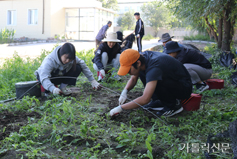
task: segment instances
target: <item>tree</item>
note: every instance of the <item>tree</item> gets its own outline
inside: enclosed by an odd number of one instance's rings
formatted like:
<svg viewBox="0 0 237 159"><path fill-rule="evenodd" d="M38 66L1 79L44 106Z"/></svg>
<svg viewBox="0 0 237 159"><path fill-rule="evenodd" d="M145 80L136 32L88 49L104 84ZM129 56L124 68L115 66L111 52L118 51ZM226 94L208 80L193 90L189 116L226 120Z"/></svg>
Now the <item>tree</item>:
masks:
<svg viewBox="0 0 237 159"><path fill-rule="evenodd" d="M237 4L236 0L197 0L163 0L169 3L170 4L170 8L174 9L174 14L181 18L185 18L185 19L190 21L194 25L201 21L205 21L205 27L209 35L214 37L215 40L218 44L218 48L220 48L224 51L230 51L230 47L234 33L234 29L235 21L237 14L236 8Z"/></svg>
<svg viewBox="0 0 237 159"><path fill-rule="evenodd" d="M115 10L116 12L118 9L118 5L117 0L97 0L101 2L102 2L102 7Z"/></svg>
<svg viewBox="0 0 237 159"><path fill-rule="evenodd" d="M169 9L162 3L157 1L154 1L147 3L142 6L141 8L143 15L142 19L143 18L144 18L145 24L150 26L154 29L156 36L160 27L171 27L175 25L176 26L180 26L181 22L180 24L179 22L175 17L170 14L171 13Z"/></svg>
<svg viewBox="0 0 237 159"><path fill-rule="evenodd" d="M135 28L135 24L134 11L130 10L128 12L124 13L124 15L119 17L117 23L118 25L122 27L122 30L134 30Z"/></svg>

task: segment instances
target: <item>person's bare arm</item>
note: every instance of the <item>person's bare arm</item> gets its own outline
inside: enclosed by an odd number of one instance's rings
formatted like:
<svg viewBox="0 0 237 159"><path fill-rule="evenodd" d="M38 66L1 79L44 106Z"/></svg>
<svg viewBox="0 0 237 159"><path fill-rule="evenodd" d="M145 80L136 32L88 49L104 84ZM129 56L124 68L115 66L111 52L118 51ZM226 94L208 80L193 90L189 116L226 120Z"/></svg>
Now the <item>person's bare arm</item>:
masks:
<svg viewBox="0 0 237 159"><path fill-rule="evenodd" d="M131 76L131 77L127 83L125 87L125 89L129 91L134 88L137 83L138 77L139 76Z"/></svg>
<svg viewBox="0 0 237 159"><path fill-rule="evenodd" d="M137 103L141 105L143 106L144 105L148 103L149 103L150 100L155 90L157 83L157 81L152 81L148 83L147 83L142 96L139 97L134 100L134 102L132 101L123 105L121 105L122 109L126 110L127 109L132 109L137 108L140 106L136 104ZM134 103L135 101L136 103Z"/></svg>

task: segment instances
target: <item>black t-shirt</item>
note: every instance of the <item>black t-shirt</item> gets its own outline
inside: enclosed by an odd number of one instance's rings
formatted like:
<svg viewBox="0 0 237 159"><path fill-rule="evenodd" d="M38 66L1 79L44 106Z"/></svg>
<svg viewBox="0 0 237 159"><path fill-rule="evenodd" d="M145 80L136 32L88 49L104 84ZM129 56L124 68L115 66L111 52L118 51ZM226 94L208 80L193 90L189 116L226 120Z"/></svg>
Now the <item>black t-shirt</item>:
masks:
<svg viewBox="0 0 237 159"><path fill-rule="evenodd" d="M182 48L182 49L178 54L176 58L178 60L182 63L185 64L195 64L207 69L211 69L212 67L210 62L201 54L196 50L192 49Z"/></svg>
<svg viewBox="0 0 237 159"><path fill-rule="evenodd" d="M169 86L169 88L172 84L173 86L177 85L177 83L184 85L191 83L190 75L189 74L183 64L174 58L166 54L165 54L158 52L148 51L146 51L141 54L145 57L145 61L146 70L144 71L140 71L140 79L145 78L145 83L146 83L157 80L159 84L163 84Z"/></svg>

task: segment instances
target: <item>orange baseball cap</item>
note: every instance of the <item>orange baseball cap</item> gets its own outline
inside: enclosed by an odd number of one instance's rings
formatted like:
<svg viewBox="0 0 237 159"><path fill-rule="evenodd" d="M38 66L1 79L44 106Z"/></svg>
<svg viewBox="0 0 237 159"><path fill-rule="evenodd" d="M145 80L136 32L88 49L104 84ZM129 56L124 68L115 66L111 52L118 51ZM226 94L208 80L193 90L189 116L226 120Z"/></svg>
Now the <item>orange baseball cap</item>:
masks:
<svg viewBox="0 0 237 159"><path fill-rule="evenodd" d="M140 55L138 51L132 49L128 49L124 51L123 51L121 55L120 56L120 68L117 74L121 76L125 76L129 71L133 63L134 63L139 59Z"/></svg>

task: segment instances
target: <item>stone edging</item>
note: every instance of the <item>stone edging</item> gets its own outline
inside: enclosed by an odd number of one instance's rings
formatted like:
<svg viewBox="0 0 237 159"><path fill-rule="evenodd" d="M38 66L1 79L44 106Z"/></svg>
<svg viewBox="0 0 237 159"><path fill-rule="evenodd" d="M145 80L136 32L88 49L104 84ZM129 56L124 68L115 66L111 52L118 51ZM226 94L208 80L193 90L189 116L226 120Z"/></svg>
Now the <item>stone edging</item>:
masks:
<svg viewBox="0 0 237 159"><path fill-rule="evenodd" d="M184 43L193 42L202 43L206 43L207 45L207 43L211 44L215 44L215 42L208 41L194 40L182 40L184 41L180 41Z"/></svg>
<svg viewBox="0 0 237 159"><path fill-rule="evenodd" d="M0 46L12 46L25 45L30 44L45 43L51 43L62 42L66 42L64 41L50 40L40 40L38 41L24 42L9 43L7 44L0 44Z"/></svg>

